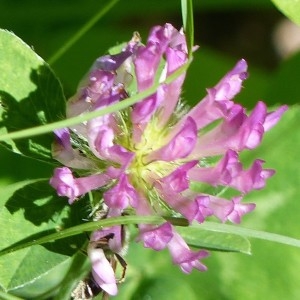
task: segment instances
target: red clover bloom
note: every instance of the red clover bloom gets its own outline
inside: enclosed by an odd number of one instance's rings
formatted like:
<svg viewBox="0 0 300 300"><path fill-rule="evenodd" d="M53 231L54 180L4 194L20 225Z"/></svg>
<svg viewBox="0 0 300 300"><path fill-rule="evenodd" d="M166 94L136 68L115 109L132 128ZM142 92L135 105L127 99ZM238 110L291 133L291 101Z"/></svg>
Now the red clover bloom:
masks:
<svg viewBox="0 0 300 300"><path fill-rule="evenodd" d="M70 128L55 130L56 140L53 146L53 157L65 166L56 169L50 183L56 189L59 196L66 196L71 204L90 191L96 191L101 195L98 206L104 219L134 212L138 215L151 215L156 214L164 216L183 217L190 223L195 222L203 223L207 217L214 216L224 222L239 223L243 215L255 209L254 203L243 203L243 196L253 190L264 188L267 179L274 174L273 170L263 168L264 160L255 160L249 169L244 169L239 159L239 153L245 149L253 149L259 145L265 132L276 124L287 107L283 106L272 112L267 112L266 104L259 102L248 116L241 105L234 103L232 99L241 89L243 81L247 78L247 62L241 59L228 74L224 76L216 86L207 90L207 96L188 112L180 100L181 88L185 77L185 73L167 85L163 80L188 61L185 36L171 25L155 26L151 31L146 45L141 44L137 33L119 54L104 56L98 59L76 93L67 103L67 117L72 117L104 108L128 98L134 86L138 93L150 87L156 82L161 82L157 92L126 109L95 118ZM205 251L192 251L170 222L166 222L159 226L139 224L139 239L147 247L157 250L168 248L173 260L185 273L190 273L194 267L202 272L207 269L200 261L209 254ZM94 281L107 293L113 295L117 294L117 282L111 260L111 256L106 255L106 251L93 245L98 241L106 237L108 250L115 254L122 254L123 244L122 225L93 232L88 252L92 264ZM233 192L230 197L219 194L221 187L228 188Z"/></svg>

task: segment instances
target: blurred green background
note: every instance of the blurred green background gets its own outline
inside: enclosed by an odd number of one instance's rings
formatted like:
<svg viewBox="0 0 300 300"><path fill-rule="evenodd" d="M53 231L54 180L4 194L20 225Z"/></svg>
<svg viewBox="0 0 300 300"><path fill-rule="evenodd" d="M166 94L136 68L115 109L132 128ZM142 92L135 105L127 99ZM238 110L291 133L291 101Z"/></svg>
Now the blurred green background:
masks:
<svg viewBox="0 0 300 300"><path fill-rule="evenodd" d="M205 88L213 86L241 57L248 61L250 76L237 100L250 109L260 98L272 106L285 103L293 106L276 128L267 135L263 145L252 154L246 153L245 159L250 161L257 156L267 161L267 166L277 169L277 175L269 181L265 190L251 194L246 200L257 202L257 210L245 218L242 226L284 234L300 238L299 225L300 204L298 186L300 182L300 174L297 167L300 137L299 130L299 111L296 105L299 101L300 56L298 51L284 59L279 53L274 41L275 32L284 16L267 0L194 0L195 41L201 48L195 53L194 62L189 70L183 92L184 99L191 105L196 103L205 95ZM206 300L273 299L300 299L299 273L300 261L300 250L263 241L253 241L253 256L239 254L213 253L205 262L210 270L205 273L194 272L190 275L185 275L176 267L172 266L169 254L164 252L160 253L144 249L141 245L132 243L127 257L128 267L128 277L125 283L121 286L119 299L202 299ZM96 58L105 53L112 46L130 39L134 31L139 31L145 41L150 28L154 25L169 22L180 29L182 23L179 0L150 1L120 0L102 19L58 60L50 65L61 80L67 96L71 96L76 90L76 86ZM26 42L46 61L109 1L90 0L41 0L0 0L0 27L12 31ZM53 167L42 163L26 159L1 149L1 185L19 180L51 176Z"/></svg>

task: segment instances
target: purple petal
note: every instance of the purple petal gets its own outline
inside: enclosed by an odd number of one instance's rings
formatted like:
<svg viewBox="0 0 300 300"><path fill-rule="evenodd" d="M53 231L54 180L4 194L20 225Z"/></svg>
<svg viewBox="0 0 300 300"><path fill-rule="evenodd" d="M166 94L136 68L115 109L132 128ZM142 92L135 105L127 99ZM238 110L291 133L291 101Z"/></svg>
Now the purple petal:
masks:
<svg viewBox="0 0 300 300"><path fill-rule="evenodd" d="M114 144L114 140L116 135L115 120L112 115L107 115L107 116L96 118L88 122L88 135L90 148L97 157L103 160L108 160L117 163L121 165L125 165L129 163L133 158L134 154L128 151L123 147L117 144Z"/></svg>
<svg viewBox="0 0 300 300"><path fill-rule="evenodd" d="M157 91L157 101L156 103L157 105L159 125L161 127L165 126L169 120L171 116L175 111L177 103L178 103L181 92L181 88L183 83L185 74L184 74L178 78L171 83L167 84L162 84Z"/></svg>
<svg viewBox="0 0 300 300"><path fill-rule="evenodd" d="M237 94L241 91L243 81L248 78L247 67L248 69L247 62L243 59L239 61L238 61L234 68L223 77L222 79L214 88L217 92L215 98L216 96L216 100L230 100L234 98L236 94Z"/></svg>
<svg viewBox="0 0 300 300"><path fill-rule="evenodd" d="M117 294L118 291L115 276L114 271L110 263L107 259L102 248L95 248L95 247L92 242L88 248L88 255L90 259L92 266L92 274L95 281L101 289L102 289L109 294L113 296Z"/></svg>
<svg viewBox="0 0 300 300"><path fill-rule="evenodd" d="M259 145L262 139L264 133L264 129L263 125L267 114L267 109L266 105L262 102L261 101L257 103L257 104L250 115L245 121L241 127L238 134L234 139L238 139L242 141L241 145L238 147L242 150L243 148L252 149L253 149Z"/></svg>
<svg viewBox="0 0 300 300"><path fill-rule="evenodd" d="M273 127L273 126L277 124L278 120L279 121L283 114L288 108L289 107L285 105L280 107L275 111L267 114L264 124L264 128L266 132L267 131Z"/></svg>
<svg viewBox="0 0 300 300"><path fill-rule="evenodd" d="M115 76L113 73L109 72L102 71L98 69L92 71L89 75L89 83L85 90L86 96L89 100L89 102L93 103L97 102L98 98L110 92L110 91L113 87Z"/></svg>
<svg viewBox="0 0 300 300"><path fill-rule="evenodd" d="M138 195L139 201L138 200L135 208L137 216L138 215L145 216L149 215L153 215L154 213L153 209L148 199L146 194L145 194L140 191L138 191ZM139 224L139 228L142 229L147 225L144 224Z"/></svg>
<svg viewBox="0 0 300 300"><path fill-rule="evenodd" d="M187 52L184 34L178 32L172 25L167 24L163 27L157 26L151 32L147 45L139 48L134 59L135 68L139 91L143 90L153 85L163 53L166 55L166 71L161 74L160 82L162 81L169 75L186 62L187 58ZM183 74L169 85L163 84L158 88L156 93L148 97L142 101L134 105L131 116L132 122L138 126L133 126L133 136L136 143L140 141L141 131L143 124L147 124L155 112L159 110L160 114L158 118L159 120L159 126L163 126L168 120L174 109L178 101L185 74Z"/></svg>
<svg viewBox="0 0 300 300"><path fill-rule="evenodd" d="M228 220L234 223L239 224L241 221L241 217L245 214L250 212L254 210L256 205L253 203L240 203L241 199L241 197L237 197L232 200L234 207L232 211L227 217Z"/></svg>
<svg viewBox="0 0 300 300"><path fill-rule="evenodd" d="M98 98L93 103L93 107L92 105L91 110L95 110L106 107L110 105L114 104L127 98L128 96L127 92L125 91L124 86L122 83L118 83L120 84L116 84L108 91L98 96Z"/></svg>
<svg viewBox="0 0 300 300"><path fill-rule="evenodd" d="M236 151L241 151L245 149L252 149L258 146L262 139L264 132L264 124L267 114L266 105L262 102L258 102L252 113L248 117L245 113L244 109L238 105L234 105L230 110L226 119L224 119L223 123L199 138L196 146L191 156L193 157L198 156L210 156L222 154L229 149Z"/></svg>
<svg viewBox="0 0 300 300"><path fill-rule="evenodd" d="M200 182L204 182L214 186L220 185L232 187L244 193L247 193L254 189L262 189L265 185L266 179L274 175L275 171L268 169L262 169L263 160L256 160L252 166L249 170L243 170L242 165L238 159L238 154L232 150L228 150L225 155L215 167L209 167L205 168L201 167L195 167L188 171L188 175L190 179L196 181Z"/></svg>
<svg viewBox="0 0 300 300"><path fill-rule="evenodd" d="M157 108L157 94L153 94L142 101L134 105L134 108L131 114L131 118L134 124L145 123L147 123L150 119Z"/></svg>
<svg viewBox="0 0 300 300"><path fill-rule="evenodd" d="M211 210L212 209L214 217L215 216L223 222L226 222L227 218L232 212L234 208L234 204L233 202L226 199L220 198L214 196L210 196L210 202L209 206Z"/></svg>
<svg viewBox="0 0 300 300"><path fill-rule="evenodd" d="M75 95L68 100L67 107L67 116L68 118L76 116L89 110L98 99L103 95L105 95L112 89L115 77L114 73L98 70L94 70L88 74L88 78L81 82L81 86Z"/></svg>
<svg viewBox="0 0 300 300"><path fill-rule="evenodd" d="M233 101L225 100L216 100L217 95L217 91L214 89L207 89L207 96L199 102L199 104L188 114L197 119L197 124L198 128L202 128L210 123L223 117L227 115L229 109L231 109L234 105Z"/></svg>
<svg viewBox="0 0 300 300"><path fill-rule="evenodd" d="M127 59L135 52L140 41L139 42L139 37L136 35L134 35L132 40L128 43L127 47L120 52L120 53L113 55L106 55L101 57L97 59L93 67L94 68L103 70L108 71L116 71L125 61Z"/></svg>
<svg viewBox="0 0 300 300"><path fill-rule="evenodd" d="M231 200L231 201L216 197L212 196L210 196L210 207L213 211L213 214L223 222L225 222L228 220L234 223L240 223L241 219L241 217L245 214L250 212L255 209L255 204L251 203L240 203L242 198L243 197L236 197Z"/></svg>
<svg viewBox="0 0 300 300"><path fill-rule="evenodd" d="M55 136L55 140L52 146L52 157L61 163L66 166L77 169L91 169L95 167L94 162L82 155L78 149L74 150L71 145L69 129L64 128L60 129L54 131Z"/></svg>
<svg viewBox="0 0 300 300"><path fill-rule="evenodd" d="M195 220L199 223L203 223L207 217L213 215L213 211L212 210L209 206L210 202L210 200L208 196L202 196L198 195L195 199L194 202L194 206L195 206L194 210L196 213L194 217L194 221Z"/></svg>
<svg viewBox="0 0 300 300"><path fill-rule="evenodd" d="M178 129L187 117L191 117L195 120L197 125L197 129L203 128L210 123L218 119L222 118L226 116L228 111L234 104L231 100L241 90L243 81L247 78L247 64L245 60L240 60L231 71L224 76L221 80L214 88L208 89L208 95L197 104L177 125L174 130L176 132L180 129Z"/></svg>
<svg viewBox="0 0 300 300"><path fill-rule="evenodd" d="M177 192L174 192L167 184L161 183L157 181L154 185L162 199L175 211L180 213L182 215L191 223L195 220L199 222L203 222L206 217L212 214L212 210L208 206L208 201L207 196L197 196L194 201L188 197L184 196Z"/></svg>
<svg viewBox="0 0 300 300"><path fill-rule="evenodd" d="M193 268L195 268L201 271L205 271L207 270L206 266L202 264L199 260L208 256L208 252L207 251L203 251L193 252L191 251L186 243L183 239L178 233L174 232L173 233L173 237L168 244L168 248L172 256L174 264L178 264L181 268L183 272L187 273L191 272Z"/></svg>
<svg viewBox="0 0 300 300"><path fill-rule="evenodd" d="M161 148L149 154L145 159L147 164L148 163L155 160L172 161L178 159L183 158L189 155L193 149L196 143L197 139L197 130L195 122L192 118L188 118L184 124L181 130L177 133L175 137L172 138L170 142Z"/></svg>
<svg viewBox="0 0 300 300"><path fill-rule="evenodd" d="M108 207L113 208L121 209L122 210L126 208L129 204L134 207L136 206L138 196L136 191L133 187L128 181L128 179L126 175L122 175L119 180L117 184L104 193L103 198L104 196L104 200Z"/></svg>
<svg viewBox="0 0 300 300"><path fill-rule="evenodd" d="M167 75L169 75L175 71L187 62L187 56L188 56L185 36L181 31L177 31L174 27L170 26L173 28L170 28L171 32L171 39L169 45L166 50Z"/></svg>
<svg viewBox="0 0 300 300"><path fill-rule="evenodd" d="M234 151L228 150L224 156L220 161L215 167L196 167L189 170L188 175L192 181L204 182L213 186L222 185L227 185L231 183L232 178L237 176L242 170L242 166L238 159L238 154Z"/></svg>
<svg viewBox="0 0 300 300"><path fill-rule="evenodd" d="M124 238L125 240L124 233L124 229L120 226L111 226L113 227L108 227L101 230L98 230L92 233L90 240L92 242L96 242L112 234L112 238L110 238L108 242L108 246L111 252L116 253L120 253L125 250L124 249ZM109 217L118 217L122 215L119 213L117 214L106 216Z"/></svg>
<svg viewBox="0 0 300 300"><path fill-rule="evenodd" d="M199 161L191 161L187 163L177 168L177 169L167 176L160 179L159 181L166 187L172 191L178 193L183 191L189 188L189 179L187 173L190 169L194 167L198 162Z"/></svg>
<svg viewBox="0 0 300 300"><path fill-rule="evenodd" d="M135 57L133 61L135 66L135 72L137 80L138 90L141 91L152 86L157 75L158 67L164 53L166 54L166 67L167 65L166 75L170 75L186 61L187 57L184 36L180 33L170 24L167 24L163 27L157 26L152 29L146 46L140 46L136 53ZM140 102L134 105L131 117L134 124L147 123L160 104L161 105L167 104L172 106L171 111L173 110L178 100L180 89L184 78L184 74L179 78L178 78L167 86L160 87L157 92ZM160 117L161 121L167 121L169 117L170 111L166 112L165 106L161 111L165 111L166 115ZM160 80L161 81L165 79L165 75L163 75Z"/></svg>
<svg viewBox="0 0 300 300"><path fill-rule="evenodd" d="M248 193L252 190L256 190L261 189L265 186L266 182L267 181L265 180L274 175L275 171L270 169L263 169L261 165L265 162L261 160L255 160L255 161L252 166L249 170L244 170L237 175L233 179L230 183L229 185L240 191L244 193Z"/></svg>
<svg viewBox="0 0 300 300"><path fill-rule="evenodd" d="M65 128L60 128L62 129L58 129L54 130L55 137L57 142L64 148L69 151L69 150L73 149L72 148L70 140L70 136L69 129Z"/></svg>
<svg viewBox="0 0 300 300"><path fill-rule="evenodd" d="M155 227L151 225L146 226L142 231L141 229L140 235L138 239L143 241L146 248L151 248L157 251L159 251L165 248L173 236L172 227L170 223L167 222L157 227Z"/></svg>
<svg viewBox="0 0 300 300"><path fill-rule="evenodd" d="M174 111L179 99L183 82L185 77L185 73L184 73L175 80L169 84L162 86L160 95L165 100L161 101L157 101L160 103L159 108L160 112L159 119L160 119L159 124L160 126L164 126L167 122ZM185 37L182 33L177 31L173 31L173 36L169 46L166 51L166 61L167 69L166 76L168 76L174 72L179 68L184 65L187 61L187 51Z"/></svg>
<svg viewBox="0 0 300 300"><path fill-rule="evenodd" d="M166 32L163 27L158 26L153 28L148 39L146 46L140 46L137 51L133 60L135 67L136 79L137 77L138 90L141 91L149 87L153 84L155 77L162 55L166 48L168 41L168 36L166 36Z"/></svg>

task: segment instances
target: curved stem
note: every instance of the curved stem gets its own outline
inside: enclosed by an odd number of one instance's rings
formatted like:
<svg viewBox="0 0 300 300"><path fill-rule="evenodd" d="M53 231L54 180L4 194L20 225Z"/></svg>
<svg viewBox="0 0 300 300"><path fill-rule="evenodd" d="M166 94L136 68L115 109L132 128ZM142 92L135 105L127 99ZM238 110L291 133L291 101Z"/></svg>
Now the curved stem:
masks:
<svg viewBox="0 0 300 300"><path fill-rule="evenodd" d="M53 64L69 50L80 38L84 35L102 18L119 0L112 0L106 5L102 8L85 24L83 26L77 33L73 36L57 51L47 60L50 65Z"/></svg>

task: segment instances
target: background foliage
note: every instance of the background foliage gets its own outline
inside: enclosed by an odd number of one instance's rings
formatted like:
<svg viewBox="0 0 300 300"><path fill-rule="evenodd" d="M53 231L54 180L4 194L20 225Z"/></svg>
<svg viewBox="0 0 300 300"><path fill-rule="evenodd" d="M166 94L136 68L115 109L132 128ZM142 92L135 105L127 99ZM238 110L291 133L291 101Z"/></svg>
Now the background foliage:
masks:
<svg viewBox="0 0 300 300"><path fill-rule="evenodd" d="M242 226L273 232L300 238L298 223L300 210L299 193L300 172L297 164L300 139L299 117L300 113L298 106L299 100L300 52L286 59L279 58L272 37L277 25L284 17L269 0L194 0L195 40L200 47L189 70L182 97L191 105L199 101L205 93L205 88L211 86L242 57L248 61L250 76L237 100L250 109L260 98L272 106L285 103L291 106L280 123L267 135L261 147L254 152L246 153L244 159L249 162L256 157L264 158L267 166L276 169L277 175L268 181L267 188L249 195L247 200L257 202L257 209L243 220ZM300 257L299 249L263 241L251 240L253 255L214 252L205 262L210 270L205 273L194 272L187 276L171 264L169 254L145 249L139 244L132 243L126 260L129 264L127 281L120 288L120 295L116 299L179 299L215 299L225 300L252 299L300 299L299 277ZM120 0L102 19L59 59L51 63L52 69L60 79L66 95L70 96L75 92L77 84L95 59L106 52L108 48L120 42L127 41L136 29L145 39L152 25L170 22L181 28L180 1L169 0L161 1L156 0L143 2L135 0L128 1ZM51 233L57 225L68 226L67 220L80 223L84 215L84 207L75 207L70 218L69 208L57 197L44 197L47 181L34 181L39 178L48 178L52 175L53 165L26 158L1 148L1 197L0 220L1 228L16 229L10 235L17 239L23 233L16 222L18 215L24 215L28 222L24 230L31 230L30 226L40 220L31 212L38 207L45 215L40 224L45 232ZM105 5L107 1L83 0L64 1L52 0L35 1L1 0L0 5L0 27L12 31L30 45L47 62L60 47L86 22ZM30 299L42 297L38 293L46 280L49 289L54 288L63 277L66 265L71 265L68 255L84 240L84 236L69 239L54 259L52 272L44 274L42 263L40 274L31 274L35 278L42 274L41 281L35 280L34 284L19 288L23 283L14 282L19 275L4 273L9 267L5 265L5 257L0 259L0 282L3 289ZM11 254L22 260L19 272L31 272L29 266L35 263L47 262L47 256L41 257L39 262L34 261L34 254L40 245ZM7 205L9 198L18 188L30 182L31 186L22 191L30 195L38 195L38 200L21 205L11 202ZM280 5L280 9L297 21L296 9L292 12L279 1L273 1ZM0 248L7 246L11 241L6 238L0 240ZM8 185L18 181L24 181L18 186ZM51 251L51 243L42 249Z"/></svg>

